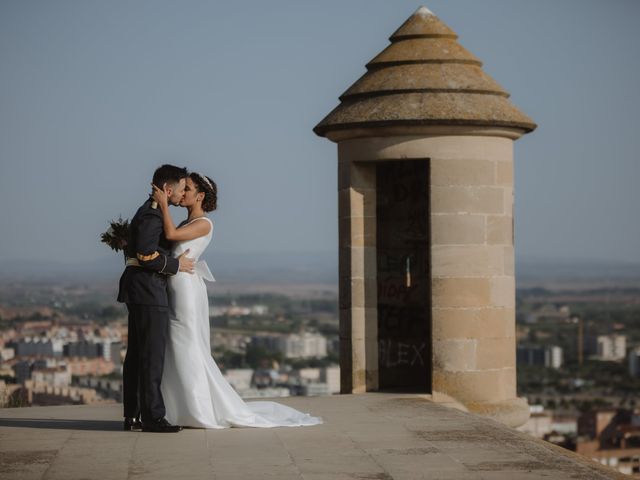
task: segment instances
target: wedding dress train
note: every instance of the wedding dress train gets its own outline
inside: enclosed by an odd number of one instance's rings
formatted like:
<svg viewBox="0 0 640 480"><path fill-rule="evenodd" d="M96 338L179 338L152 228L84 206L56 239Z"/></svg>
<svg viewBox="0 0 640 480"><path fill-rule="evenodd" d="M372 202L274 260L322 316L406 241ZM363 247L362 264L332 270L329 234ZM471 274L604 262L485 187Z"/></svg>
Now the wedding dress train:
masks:
<svg viewBox="0 0 640 480"><path fill-rule="evenodd" d="M214 281L205 261L197 261L211 240L213 227L206 236L175 244L173 255L177 256L189 249L189 256L196 260L194 275L181 272L169 278L170 323L165 356L161 388L166 410L166 418L170 423L183 426L206 428L301 426L321 424L322 419L272 401L244 401L226 380L211 355L208 298L204 280ZM205 216L192 221L211 221Z"/></svg>

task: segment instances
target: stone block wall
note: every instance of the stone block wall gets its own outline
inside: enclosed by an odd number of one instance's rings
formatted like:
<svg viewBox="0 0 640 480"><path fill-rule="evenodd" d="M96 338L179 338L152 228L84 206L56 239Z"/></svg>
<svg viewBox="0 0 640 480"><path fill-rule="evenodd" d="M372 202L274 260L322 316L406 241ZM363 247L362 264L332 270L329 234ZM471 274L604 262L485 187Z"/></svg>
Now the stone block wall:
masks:
<svg viewBox="0 0 640 480"><path fill-rule="evenodd" d="M514 237L513 232L513 139L506 135L436 135L360 138L339 142L340 277L341 353L344 357L342 391L354 393L377 389L377 321L375 204L376 200L376 161L429 159L430 222L431 230L432 392L452 397L469 408L499 417L499 410L510 409L514 424L527 414L526 403L516 398Z"/></svg>

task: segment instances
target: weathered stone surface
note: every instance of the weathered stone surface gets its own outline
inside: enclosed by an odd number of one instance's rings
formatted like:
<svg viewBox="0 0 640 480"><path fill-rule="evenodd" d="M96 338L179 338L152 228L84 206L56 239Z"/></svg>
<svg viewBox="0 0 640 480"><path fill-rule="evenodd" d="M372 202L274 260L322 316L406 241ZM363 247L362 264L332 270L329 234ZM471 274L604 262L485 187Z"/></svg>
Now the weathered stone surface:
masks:
<svg viewBox="0 0 640 480"><path fill-rule="evenodd" d="M463 214L440 214L431 216L431 245L438 245L484 244L486 235L485 232L485 215Z"/></svg>
<svg viewBox="0 0 640 480"><path fill-rule="evenodd" d="M477 347L478 341L475 339L465 338L461 339L433 340L433 360L435 365L448 372L471 371L476 370L477 360Z"/></svg>
<svg viewBox="0 0 640 480"><path fill-rule="evenodd" d="M338 192L339 198L339 218L364 217L370 217L375 216L375 211L376 193L375 189L355 188L344 188Z"/></svg>
<svg viewBox="0 0 640 480"><path fill-rule="evenodd" d="M351 393L353 386L353 378L352 373L353 369L352 352L352 340L350 335L343 337L341 333L339 340L339 349L341 370L340 371L340 388L342 393Z"/></svg>
<svg viewBox="0 0 640 480"><path fill-rule="evenodd" d="M505 208L506 188L501 187L473 186L451 186L445 187L439 186L431 188L431 209L432 213L461 213L504 214Z"/></svg>
<svg viewBox="0 0 640 480"><path fill-rule="evenodd" d="M515 307L515 278L512 276L505 276L501 277L491 277L491 305L498 307L507 307L511 308Z"/></svg>
<svg viewBox="0 0 640 480"><path fill-rule="evenodd" d="M351 303L352 307L377 309L377 281L375 277L368 277L364 278L351 279Z"/></svg>
<svg viewBox="0 0 640 480"><path fill-rule="evenodd" d="M499 244L508 245L513 245L513 217L510 215L488 215L486 219L487 223L486 230L486 241L488 244L501 245Z"/></svg>
<svg viewBox="0 0 640 480"><path fill-rule="evenodd" d="M372 69L390 65L418 63L427 63L431 62L436 63L460 63L481 66L480 60L459 44L455 39L449 38L411 38L398 41L392 40L392 43L367 64L367 69Z"/></svg>
<svg viewBox="0 0 640 480"><path fill-rule="evenodd" d="M506 98L501 96L466 92L418 91L420 92L391 93L377 96L359 97L354 100L346 101L336 108L316 127L315 132L322 136L331 130L349 129L367 127L381 127L395 124L404 125L447 125L516 127L528 131L533 130L534 125L530 119L522 113Z"/></svg>
<svg viewBox="0 0 640 480"><path fill-rule="evenodd" d="M504 275L515 276L515 259L513 242L509 245L504 246Z"/></svg>
<svg viewBox="0 0 640 480"><path fill-rule="evenodd" d="M347 232L348 231L351 235L340 235L339 247L371 247L375 246L375 217L347 217L339 220L339 222L344 224L339 226L339 231Z"/></svg>
<svg viewBox="0 0 640 480"><path fill-rule="evenodd" d="M339 164L347 164L350 160L354 165L365 166L358 169L364 174L357 177L354 173L351 179L352 183L358 181L360 187L375 188L375 169L377 161L405 159L467 160L512 161L514 143L512 139L499 136L483 136L479 133L456 133L457 129L449 127L443 127L437 134L427 135L413 135L408 133L400 134L394 137L375 137L357 138L341 141L338 145Z"/></svg>
<svg viewBox="0 0 640 480"><path fill-rule="evenodd" d="M449 480L490 478L510 480L520 478L541 479L579 478L585 480L620 478L616 473L594 462L485 418L432 403L425 395L369 393L361 395L340 395L328 397L294 397L275 400L324 418L325 424L312 427L261 429L237 428L218 430L187 429L177 434L152 434L121 431L121 405L94 406L40 407L0 410L0 470L3 480L42 479L52 480L153 479L316 479L418 479L423 478Z"/></svg>
<svg viewBox="0 0 640 480"><path fill-rule="evenodd" d="M452 30L426 7L420 7L397 29L389 39L391 41L409 38L424 37L432 37L436 38L441 37L457 38L456 33Z"/></svg>
<svg viewBox="0 0 640 480"><path fill-rule="evenodd" d="M432 257L432 275L436 277L445 277L474 276L478 277L504 274L504 248L501 246L479 245L435 245L431 247Z"/></svg>
<svg viewBox="0 0 640 480"><path fill-rule="evenodd" d="M434 307L485 307L491 305L491 284L489 278L434 278L432 281L432 303Z"/></svg>
<svg viewBox="0 0 640 480"><path fill-rule="evenodd" d="M376 69L363 76L346 91L339 99L343 100L366 95L372 92L383 92L387 93L419 90L430 91L455 91L471 93L491 93L501 96L507 97L508 95L492 78L485 74L479 66L470 64L425 63L421 64L397 65L382 69Z"/></svg>
<svg viewBox="0 0 640 480"><path fill-rule="evenodd" d="M477 340L476 361L476 365L478 369L492 369L503 368L504 366L516 364L516 351L514 337L504 337L502 338L483 338Z"/></svg>
<svg viewBox="0 0 640 480"><path fill-rule="evenodd" d="M358 129L378 129L400 124L405 127L433 125L470 126L517 128L524 132L529 132L536 128L535 123L508 100L508 93L480 69L482 62L457 42L455 33L430 12L423 11L414 13L391 37L391 44L367 64L367 72L339 98L343 102L324 118L314 129L316 134L338 140L331 132L341 131L354 131L354 137L362 136Z"/></svg>
<svg viewBox="0 0 640 480"><path fill-rule="evenodd" d="M456 185L485 186L492 186L496 184L496 162L490 160L476 159L440 159L436 158L431 160L430 164L431 172L431 186L452 186Z"/></svg>
<svg viewBox="0 0 640 480"><path fill-rule="evenodd" d="M466 405L470 402L497 402L516 398L515 371L515 367L490 370L462 371L446 371L442 369L435 370L433 376L434 390L445 392Z"/></svg>
<svg viewBox="0 0 640 480"><path fill-rule="evenodd" d="M504 188L503 210L503 214L509 216L514 217L514 197L513 188Z"/></svg>
<svg viewBox="0 0 640 480"><path fill-rule="evenodd" d="M358 162L352 162L349 158L339 159L338 164L338 189L352 188L359 191L362 189L370 189L375 190L376 186L376 170L375 166L368 163Z"/></svg>
<svg viewBox="0 0 640 480"><path fill-rule="evenodd" d="M515 327L515 308L496 308L486 307L484 308L432 308L432 331L435 340L459 338L464 339L500 338L509 337L514 343Z"/></svg>
<svg viewBox="0 0 640 480"><path fill-rule="evenodd" d="M372 308L352 307L350 310L350 315L352 322L351 336L358 339L367 338L377 339L377 308Z"/></svg>
<svg viewBox="0 0 640 480"><path fill-rule="evenodd" d="M497 183L501 185L509 186L513 185L513 161L498 161L497 164Z"/></svg>

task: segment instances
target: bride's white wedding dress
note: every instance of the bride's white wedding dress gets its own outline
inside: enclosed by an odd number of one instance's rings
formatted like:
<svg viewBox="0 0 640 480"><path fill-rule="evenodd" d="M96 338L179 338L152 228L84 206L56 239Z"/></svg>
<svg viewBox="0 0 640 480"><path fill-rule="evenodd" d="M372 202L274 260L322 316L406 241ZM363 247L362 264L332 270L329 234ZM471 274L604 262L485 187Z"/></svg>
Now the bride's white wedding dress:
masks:
<svg viewBox="0 0 640 480"><path fill-rule="evenodd" d="M174 246L173 255L177 256L189 249L188 256L196 260L195 274L180 272L169 278L168 287L170 310L170 323L165 356L161 389L166 409L166 418L170 423L183 426L206 428L298 426L322 424L322 419L296 410L285 405L270 401L244 401L223 376L211 355L208 296L204 280L214 280L205 262L198 260L211 240L213 227L207 235L189 241L179 242ZM205 216L192 221L211 221Z"/></svg>

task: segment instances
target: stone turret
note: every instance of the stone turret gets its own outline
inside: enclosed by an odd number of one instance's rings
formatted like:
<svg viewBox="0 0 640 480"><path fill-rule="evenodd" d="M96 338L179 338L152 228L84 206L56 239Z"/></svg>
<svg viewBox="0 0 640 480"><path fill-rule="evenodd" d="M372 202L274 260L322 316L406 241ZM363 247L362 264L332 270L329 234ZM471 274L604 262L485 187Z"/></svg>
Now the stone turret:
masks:
<svg viewBox="0 0 640 480"><path fill-rule="evenodd" d="M492 416L512 426L524 422L528 414L526 401L516 398L515 345L515 293L513 235L513 141L536 128L534 122L510 102L508 93L482 70L482 62L458 43L456 34L424 6L419 8L390 38L391 44L366 65L368 71L340 97L340 104L315 127L314 132L338 143L341 389L344 394L379 390L418 391L432 394L434 400L453 398L470 410Z"/></svg>
<svg viewBox="0 0 640 480"><path fill-rule="evenodd" d="M391 44L367 64L367 72L340 96L341 103L315 127L314 132L337 142L345 139L366 136L381 136L391 132L405 134L423 130L418 127L433 126L501 127L517 130L509 135L515 138L536 128L534 122L510 102L508 93L482 70L482 62L458 43L456 34L425 7L420 7L390 38Z"/></svg>

